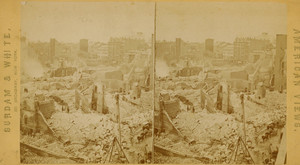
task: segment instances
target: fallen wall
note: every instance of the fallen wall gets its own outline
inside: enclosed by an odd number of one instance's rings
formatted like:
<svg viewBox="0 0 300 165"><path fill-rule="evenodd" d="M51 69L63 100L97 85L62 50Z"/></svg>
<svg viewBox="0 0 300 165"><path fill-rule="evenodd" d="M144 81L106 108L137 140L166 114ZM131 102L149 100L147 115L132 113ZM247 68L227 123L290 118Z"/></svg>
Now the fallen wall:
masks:
<svg viewBox="0 0 300 165"><path fill-rule="evenodd" d="M42 113L43 112L38 112L38 113L30 111L26 111L28 112L23 113L25 112L22 113L23 115L21 119L21 129L25 132L30 133L39 132L46 133L44 132L53 133L48 125L46 120Z"/></svg>
<svg viewBox="0 0 300 165"><path fill-rule="evenodd" d="M35 132L36 130L36 124L35 120L36 122L35 112L31 111L22 110L21 113L21 130L26 131L24 132L28 132L30 129Z"/></svg>
<svg viewBox="0 0 300 165"><path fill-rule="evenodd" d="M163 128L166 133L173 133L178 135L182 135L181 134L173 124L170 118L167 113L167 112L164 111L164 112L158 114L154 116L154 122L155 120L154 125L155 129L159 130L157 131L162 131Z"/></svg>
<svg viewBox="0 0 300 165"><path fill-rule="evenodd" d="M86 113L90 113L90 108L91 108L89 100L87 97L88 96L85 96L79 92L80 91L75 90L75 105L76 109L82 108L81 109L82 111Z"/></svg>
<svg viewBox="0 0 300 165"><path fill-rule="evenodd" d="M41 111L40 113L35 114L37 115L38 124L37 129L41 132L54 133L50 127L49 126L45 118L42 113Z"/></svg>
<svg viewBox="0 0 300 165"><path fill-rule="evenodd" d="M49 100L47 101L40 101L39 104L39 109L40 111L46 119L49 119L55 111L54 105L54 101L53 100Z"/></svg>
<svg viewBox="0 0 300 165"><path fill-rule="evenodd" d="M180 111L181 111L180 109L179 100L177 99L173 99L175 100L165 101L164 102L164 109L168 114L171 119L175 118Z"/></svg>
<svg viewBox="0 0 300 165"><path fill-rule="evenodd" d="M214 98L211 98L209 94L205 93L202 89L201 92L201 107L202 109L206 108L209 112L215 112L215 103L213 99Z"/></svg>

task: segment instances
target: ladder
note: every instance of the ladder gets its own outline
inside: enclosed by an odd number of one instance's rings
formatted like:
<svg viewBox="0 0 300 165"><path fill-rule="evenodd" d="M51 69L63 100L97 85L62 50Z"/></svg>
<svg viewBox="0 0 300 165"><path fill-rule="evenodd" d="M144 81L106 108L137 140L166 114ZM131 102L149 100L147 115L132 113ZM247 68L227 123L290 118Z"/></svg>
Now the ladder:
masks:
<svg viewBox="0 0 300 165"><path fill-rule="evenodd" d="M235 149L234 149L230 159L228 163L243 164L255 164L255 163L245 143L241 137L239 137L236 143L236 145Z"/></svg>
<svg viewBox="0 0 300 165"><path fill-rule="evenodd" d="M108 153L105 159L104 160L103 164L108 163L129 163L129 161L126 156L125 153L116 137L115 136L112 142ZM117 155L114 154L117 153ZM115 149L117 150L114 150Z"/></svg>

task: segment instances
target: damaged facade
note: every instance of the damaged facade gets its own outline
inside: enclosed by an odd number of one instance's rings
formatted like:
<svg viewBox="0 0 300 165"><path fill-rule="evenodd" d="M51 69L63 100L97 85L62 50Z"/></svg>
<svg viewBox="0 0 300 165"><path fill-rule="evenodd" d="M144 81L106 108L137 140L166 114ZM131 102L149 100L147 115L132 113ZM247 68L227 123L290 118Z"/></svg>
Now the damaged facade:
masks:
<svg viewBox="0 0 300 165"><path fill-rule="evenodd" d="M24 99L21 103L21 119L20 124L21 122L21 128L24 132L32 134L32 133L41 132L50 132L49 126L48 125L45 119L49 119L55 111L54 105L54 101L51 99L47 99L41 94L37 95L35 95L34 98L28 98Z"/></svg>
<svg viewBox="0 0 300 165"><path fill-rule="evenodd" d="M93 85L91 86L85 87L78 89L75 90L75 108L77 109L81 108L84 112L89 113L93 111L101 113L106 114L108 110L104 103L104 85Z"/></svg>

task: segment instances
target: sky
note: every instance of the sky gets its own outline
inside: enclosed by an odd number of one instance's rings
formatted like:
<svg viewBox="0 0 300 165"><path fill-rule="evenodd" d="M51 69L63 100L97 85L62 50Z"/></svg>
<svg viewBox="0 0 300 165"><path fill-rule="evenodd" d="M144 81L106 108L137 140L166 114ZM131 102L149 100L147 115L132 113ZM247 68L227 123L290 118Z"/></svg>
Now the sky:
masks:
<svg viewBox="0 0 300 165"><path fill-rule="evenodd" d="M276 34L287 34L287 10L285 4L270 2L191 2L187 3L177 2L162 2L157 5L157 22L156 35L158 40L166 40L173 41L178 37L182 38L184 41L197 42L202 42L208 38L212 38L218 41L233 42L236 36L245 36L254 37L266 32L270 35L275 37Z"/></svg>
<svg viewBox="0 0 300 165"><path fill-rule="evenodd" d="M146 37L151 38L151 34L153 34L154 24L154 3L138 2L58 2L23 2L21 6L21 34L26 36L31 41L48 41L52 38L56 38L58 41L67 42L78 42L80 39L85 38L94 41L107 42L110 37L117 37L128 36L142 31Z"/></svg>
<svg viewBox="0 0 300 165"><path fill-rule="evenodd" d="M139 32L143 32L149 39L154 32L154 2L52 2L31 2L21 3L21 33L27 37L30 41L49 41L51 37L63 42L77 42L83 38L93 41L107 42L110 37L116 37L127 36ZM165 40L174 41L178 36L185 41L196 42L202 42L209 37L219 41L233 42L236 36L257 36L265 32L275 37L276 34L286 34L287 28L287 10L285 4L273 2L172 2L157 2L156 35L157 40Z"/></svg>

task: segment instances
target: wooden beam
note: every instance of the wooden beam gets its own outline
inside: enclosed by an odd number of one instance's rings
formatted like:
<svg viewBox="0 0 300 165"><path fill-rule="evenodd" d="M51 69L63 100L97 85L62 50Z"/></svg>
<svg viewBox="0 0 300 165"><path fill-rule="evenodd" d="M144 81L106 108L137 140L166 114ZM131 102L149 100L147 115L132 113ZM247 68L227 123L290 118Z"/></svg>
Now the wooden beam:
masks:
<svg viewBox="0 0 300 165"><path fill-rule="evenodd" d="M283 165L285 162L287 154L286 139L286 127L284 127L281 140L280 145L279 147L277 156L276 160L275 165Z"/></svg>

